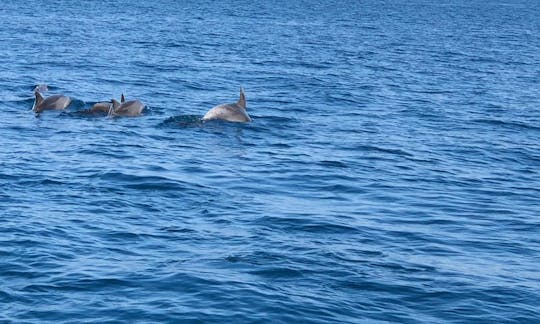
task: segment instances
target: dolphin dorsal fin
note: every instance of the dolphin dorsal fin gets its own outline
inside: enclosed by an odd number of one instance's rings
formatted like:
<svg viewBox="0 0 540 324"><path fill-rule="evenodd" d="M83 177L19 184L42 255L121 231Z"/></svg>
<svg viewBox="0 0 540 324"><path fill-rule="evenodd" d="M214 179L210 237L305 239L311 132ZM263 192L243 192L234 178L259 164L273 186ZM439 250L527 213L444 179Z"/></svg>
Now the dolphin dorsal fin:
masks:
<svg viewBox="0 0 540 324"><path fill-rule="evenodd" d="M40 104L44 101L44 98L39 91L35 91L35 106L39 105Z"/></svg>
<svg viewBox="0 0 540 324"><path fill-rule="evenodd" d="M246 109L246 101L244 92L242 86L240 89L240 97L237 103L237 104L245 109Z"/></svg>
<svg viewBox="0 0 540 324"><path fill-rule="evenodd" d="M125 101L125 97L123 93L121 95L121 103L124 103Z"/></svg>

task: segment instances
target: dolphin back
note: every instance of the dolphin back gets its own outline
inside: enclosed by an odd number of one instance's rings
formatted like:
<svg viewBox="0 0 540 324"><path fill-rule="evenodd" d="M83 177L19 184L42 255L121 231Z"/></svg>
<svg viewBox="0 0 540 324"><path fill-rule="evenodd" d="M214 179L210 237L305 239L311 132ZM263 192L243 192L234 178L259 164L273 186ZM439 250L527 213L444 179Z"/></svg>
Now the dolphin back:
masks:
<svg viewBox="0 0 540 324"><path fill-rule="evenodd" d="M244 108L239 106L236 104L226 104L220 105L215 107L210 110L204 115L202 119L203 121L214 120L223 120L233 122L250 122L251 119Z"/></svg>
<svg viewBox="0 0 540 324"><path fill-rule="evenodd" d="M107 114L109 111L112 104L109 102L96 102L89 111L91 113L103 113Z"/></svg>
<svg viewBox="0 0 540 324"><path fill-rule="evenodd" d="M34 108L34 112L40 112L46 110L61 110L67 108L71 102L71 98L67 96L61 95L56 95L50 96L44 99L39 92L36 92L36 102Z"/></svg>
<svg viewBox="0 0 540 324"><path fill-rule="evenodd" d="M243 88L240 88L240 95L239 99L236 103L224 104L216 106L211 109L203 116L202 120L205 121L218 119L233 122L250 122L251 119L246 110L246 100Z"/></svg>
<svg viewBox="0 0 540 324"><path fill-rule="evenodd" d="M137 116L141 115L143 110L145 106L141 101L137 100L132 100L130 101L126 101L122 103L118 104L117 101L114 105L113 108L110 113L110 115L117 116L125 116L130 117Z"/></svg>

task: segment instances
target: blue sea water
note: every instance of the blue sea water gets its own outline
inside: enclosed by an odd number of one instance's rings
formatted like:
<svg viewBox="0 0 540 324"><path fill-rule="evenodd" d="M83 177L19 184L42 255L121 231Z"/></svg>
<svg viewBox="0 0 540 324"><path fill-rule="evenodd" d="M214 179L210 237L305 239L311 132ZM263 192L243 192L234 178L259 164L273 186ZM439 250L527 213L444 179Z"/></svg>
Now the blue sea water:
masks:
<svg viewBox="0 0 540 324"><path fill-rule="evenodd" d="M3 0L0 11L0 322L283 322L540 323L540 2L515 0L367 1L153 1ZM119 97L122 92L149 105L139 118L111 118L81 114L95 102ZM214 105L237 100L240 86L244 86L253 123L199 122L199 118ZM65 93L74 99L67 112L31 113L35 85L49 84L49 94Z"/></svg>

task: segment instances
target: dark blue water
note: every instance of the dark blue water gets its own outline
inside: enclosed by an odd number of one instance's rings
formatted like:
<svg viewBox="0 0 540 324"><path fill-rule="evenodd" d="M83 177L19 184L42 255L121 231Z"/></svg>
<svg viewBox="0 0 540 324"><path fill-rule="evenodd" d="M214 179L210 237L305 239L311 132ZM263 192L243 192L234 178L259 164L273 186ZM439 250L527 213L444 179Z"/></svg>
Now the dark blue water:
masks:
<svg viewBox="0 0 540 324"><path fill-rule="evenodd" d="M540 322L540 2L531 1L289 1L255 2L243 1L22 1L6 0L0 7L0 321L15 322L61 321L84 322L402 322L415 323ZM122 92L149 105L140 118L111 118L81 114L95 102L119 97ZM197 121L212 106L237 100L240 85L245 88L252 124ZM67 112L46 112L37 117L31 111L34 85L48 83L51 94L65 93L75 99Z"/></svg>

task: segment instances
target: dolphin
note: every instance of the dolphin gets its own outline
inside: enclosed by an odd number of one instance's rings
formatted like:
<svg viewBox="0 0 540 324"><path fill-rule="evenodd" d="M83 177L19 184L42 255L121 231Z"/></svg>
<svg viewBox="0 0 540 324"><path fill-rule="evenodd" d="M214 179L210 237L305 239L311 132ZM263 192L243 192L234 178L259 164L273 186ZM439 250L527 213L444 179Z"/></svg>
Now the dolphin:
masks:
<svg viewBox="0 0 540 324"><path fill-rule="evenodd" d="M89 109L85 112L92 113L101 113L108 114L109 111L111 107L111 102L97 102Z"/></svg>
<svg viewBox="0 0 540 324"><path fill-rule="evenodd" d="M54 95L44 98L39 91L35 91L35 101L34 105L32 109L34 112L39 113L45 110L62 110L66 108L71 102L71 98L67 96L61 95Z"/></svg>
<svg viewBox="0 0 540 324"><path fill-rule="evenodd" d="M121 97L121 103L114 99L111 99L111 105L108 112L108 116L122 116L131 117L140 116L145 106L142 102L138 100L134 100L126 101L123 93Z"/></svg>
<svg viewBox="0 0 540 324"><path fill-rule="evenodd" d="M112 104L112 102L96 102L89 110L85 111L88 113L103 113L108 114ZM123 103L125 102L125 98L123 93L121 96L121 103Z"/></svg>
<svg viewBox="0 0 540 324"><path fill-rule="evenodd" d="M216 106L211 109L203 116L202 121L214 120L216 119L228 121L233 122L250 122L251 119L246 110L246 101L244 92L242 88L240 88L240 96L239 100L235 103L223 104Z"/></svg>

